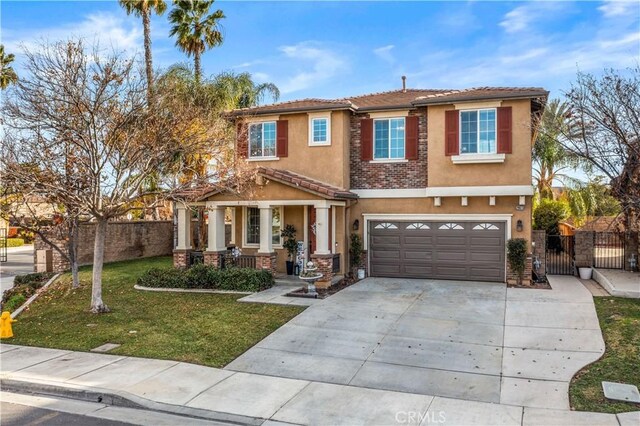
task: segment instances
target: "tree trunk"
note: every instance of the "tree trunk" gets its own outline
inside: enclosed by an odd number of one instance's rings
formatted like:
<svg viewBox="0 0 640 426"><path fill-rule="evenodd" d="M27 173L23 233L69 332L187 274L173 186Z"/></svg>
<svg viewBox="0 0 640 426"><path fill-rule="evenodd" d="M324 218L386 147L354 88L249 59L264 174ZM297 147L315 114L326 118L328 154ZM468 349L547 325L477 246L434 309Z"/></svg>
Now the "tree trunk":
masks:
<svg viewBox="0 0 640 426"><path fill-rule="evenodd" d="M72 288L75 289L79 288L80 282L79 283L78 258L78 238L79 226L77 218L70 219L68 234L68 252L69 260L71 268L72 276Z"/></svg>
<svg viewBox="0 0 640 426"><path fill-rule="evenodd" d="M201 80L202 72L201 67L201 63L200 52L196 51L194 55L195 75L196 84L199 84Z"/></svg>
<svg viewBox="0 0 640 426"><path fill-rule="evenodd" d="M153 95L153 76L152 55L151 46L150 23L150 11L147 9L142 11L144 39L145 61L146 66L147 86L147 101L150 106L152 101Z"/></svg>
<svg viewBox="0 0 640 426"><path fill-rule="evenodd" d="M205 246L205 223L204 219L205 211L205 207L199 206L197 209L197 235L198 239L197 244L197 250L204 250Z"/></svg>
<svg viewBox="0 0 640 426"><path fill-rule="evenodd" d="M100 313L109 312L108 308L102 299L102 273L104 258L104 253L107 225L107 220L103 218L98 218L96 226L96 230L94 248L92 287L91 310L92 313Z"/></svg>

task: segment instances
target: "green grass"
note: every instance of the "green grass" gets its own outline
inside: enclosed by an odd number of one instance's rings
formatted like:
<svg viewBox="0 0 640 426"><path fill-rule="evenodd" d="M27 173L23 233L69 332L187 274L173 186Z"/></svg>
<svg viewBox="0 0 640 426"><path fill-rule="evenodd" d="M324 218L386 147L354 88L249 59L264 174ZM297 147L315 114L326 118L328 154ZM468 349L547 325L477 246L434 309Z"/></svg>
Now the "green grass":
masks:
<svg viewBox="0 0 640 426"><path fill-rule="evenodd" d="M133 288L138 276L151 267L170 266L171 258L161 257L105 264L103 280L103 299L110 309L111 313L95 315L89 312L91 288L91 267L80 268L81 288L72 291L70 274L65 274L24 313L13 326L15 337L6 343L86 351L109 342L123 345L110 353L124 355L175 360L217 367L224 366L269 334L301 312L304 308L236 302L243 295L164 293L138 291Z"/></svg>
<svg viewBox="0 0 640 426"><path fill-rule="evenodd" d="M609 400L604 397L601 384L602 381L618 382L640 386L640 300L611 297L596 297L595 304L606 345L606 352L601 359L583 369L574 377L570 387L571 407L577 410L616 413L640 410L640 404Z"/></svg>

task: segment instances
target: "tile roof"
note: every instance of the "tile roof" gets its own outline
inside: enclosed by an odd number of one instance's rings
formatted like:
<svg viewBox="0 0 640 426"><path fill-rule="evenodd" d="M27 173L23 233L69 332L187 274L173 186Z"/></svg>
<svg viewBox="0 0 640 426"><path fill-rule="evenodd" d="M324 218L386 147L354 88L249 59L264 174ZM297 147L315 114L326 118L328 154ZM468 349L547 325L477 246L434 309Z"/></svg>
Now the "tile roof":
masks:
<svg viewBox="0 0 640 426"><path fill-rule="evenodd" d="M363 111L380 109L411 108L416 106L461 101L513 98L535 98L540 97L544 98L548 97L548 92L542 88L536 87L479 87L467 89L454 90L448 89L411 89L390 91L366 94L338 99L321 99L311 98L284 102L236 110L232 111L230 115L243 115L280 113L291 112L301 112L317 110L327 110L350 109L356 111Z"/></svg>
<svg viewBox="0 0 640 426"><path fill-rule="evenodd" d="M314 193L325 198L338 199L354 199L359 197L357 195L345 189L336 187L287 170L264 167L258 167L258 174L287 185L301 188L306 191Z"/></svg>

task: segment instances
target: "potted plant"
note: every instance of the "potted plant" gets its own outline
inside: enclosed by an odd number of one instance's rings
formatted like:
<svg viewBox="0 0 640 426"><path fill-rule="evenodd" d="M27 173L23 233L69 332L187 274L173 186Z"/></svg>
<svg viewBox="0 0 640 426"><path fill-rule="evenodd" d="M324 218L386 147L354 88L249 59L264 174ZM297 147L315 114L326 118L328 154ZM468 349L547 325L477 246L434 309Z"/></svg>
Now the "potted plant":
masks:
<svg viewBox="0 0 640 426"><path fill-rule="evenodd" d="M287 250L288 256L286 264L287 275L293 275L294 267L294 262L298 243L295 237L296 233L296 230L294 226L288 223L281 232L281 237L284 239L283 244L283 248Z"/></svg>
<svg viewBox="0 0 640 426"><path fill-rule="evenodd" d="M350 240L350 247L349 251L350 255L350 263L352 271L352 275L356 275L358 279L363 279L365 276L365 272L364 268L361 268L361 264L363 252L362 240L360 236L356 233L352 233ZM357 276L355 272L355 271L357 271Z"/></svg>
<svg viewBox="0 0 640 426"><path fill-rule="evenodd" d="M524 274L527 257L527 240L522 238L517 238L511 239L507 242L507 257L511 271L517 274L517 284L522 285Z"/></svg>

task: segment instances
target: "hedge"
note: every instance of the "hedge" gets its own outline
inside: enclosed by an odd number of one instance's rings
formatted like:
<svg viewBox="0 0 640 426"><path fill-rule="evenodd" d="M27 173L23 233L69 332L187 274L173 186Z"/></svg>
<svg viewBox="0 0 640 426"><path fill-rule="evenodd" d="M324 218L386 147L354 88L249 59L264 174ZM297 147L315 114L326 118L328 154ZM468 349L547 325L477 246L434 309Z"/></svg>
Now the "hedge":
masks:
<svg viewBox="0 0 640 426"><path fill-rule="evenodd" d="M8 238L6 239L7 245L7 247L19 247L24 245L25 243L24 239L20 238Z"/></svg>
<svg viewBox="0 0 640 426"><path fill-rule="evenodd" d="M272 273L268 271L248 268L233 268L219 269L210 265L197 264L188 269L181 269L172 267L164 268L151 268L137 279L137 284L146 287L192 289L207 289L254 292L263 290L273 286L274 280Z"/></svg>

